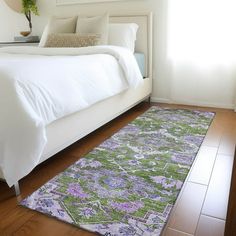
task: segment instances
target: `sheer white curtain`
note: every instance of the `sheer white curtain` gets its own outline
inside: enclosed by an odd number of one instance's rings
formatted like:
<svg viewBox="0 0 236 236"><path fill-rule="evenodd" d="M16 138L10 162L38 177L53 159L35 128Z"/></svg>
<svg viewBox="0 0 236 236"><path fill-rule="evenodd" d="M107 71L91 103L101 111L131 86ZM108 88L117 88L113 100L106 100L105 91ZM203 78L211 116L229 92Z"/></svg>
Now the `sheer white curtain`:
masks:
<svg viewBox="0 0 236 236"><path fill-rule="evenodd" d="M236 108L236 39L236 0L169 0L168 19L168 58L172 67L172 81L171 96L173 101L199 105L226 107L232 108L233 104Z"/></svg>

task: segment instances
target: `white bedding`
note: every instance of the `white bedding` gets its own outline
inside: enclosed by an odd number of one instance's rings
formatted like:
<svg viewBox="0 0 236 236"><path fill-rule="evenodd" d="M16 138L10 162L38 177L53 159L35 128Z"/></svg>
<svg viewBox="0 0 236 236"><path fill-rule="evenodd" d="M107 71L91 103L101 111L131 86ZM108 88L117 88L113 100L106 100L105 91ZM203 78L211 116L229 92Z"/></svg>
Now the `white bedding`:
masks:
<svg viewBox="0 0 236 236"><path fill-rule="evenodd" d="M137 64L133 55L130 51L119 47L111 46L95 46L97 47L77 48L57 48L17 47L4 48L0 49L0 107L1 111L0 118L0 167L9 186L13 185L20 179L29 173L38 163L45 146L47 139L45 132L46 126L55 120L85 108L97 102L119 93L130 87L135 87L142 83L142 77Z"/></svg>

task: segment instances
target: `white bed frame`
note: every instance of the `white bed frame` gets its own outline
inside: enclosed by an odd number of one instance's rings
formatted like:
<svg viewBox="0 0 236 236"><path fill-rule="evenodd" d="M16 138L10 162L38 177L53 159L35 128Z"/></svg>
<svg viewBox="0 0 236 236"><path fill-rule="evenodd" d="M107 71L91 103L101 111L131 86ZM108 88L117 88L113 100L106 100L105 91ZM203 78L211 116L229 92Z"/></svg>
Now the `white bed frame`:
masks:
<svg viewBox="0 0 236 236"><path fill-rule="evenodd" d="M137 104L146 99L150 98L152 90L152 13L143 13L139 14L119 15L114 15L110 17L110 22L128 23L133 22L139 25L136 44L136 51L144 53L146 57L146 66L145 77L143 85L135 89L129 89L119 94L95 104L86 109L60 119L47 126L46 130L48 141L39 163L41 163L57 153L95 130L118 116ZM14 184L16 195L20 195L19 183ZM4 177L0 169L0 178L4 179Z"/></svg>

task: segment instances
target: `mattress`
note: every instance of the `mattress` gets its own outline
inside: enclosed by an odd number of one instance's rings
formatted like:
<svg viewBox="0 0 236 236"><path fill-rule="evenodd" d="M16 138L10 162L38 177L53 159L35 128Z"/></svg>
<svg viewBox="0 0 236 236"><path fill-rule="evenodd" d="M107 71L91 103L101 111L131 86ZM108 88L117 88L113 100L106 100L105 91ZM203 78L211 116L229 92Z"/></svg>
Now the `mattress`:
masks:
<svg viewBox="0 0 236 236"><path fill-rule="evenodd" d="M143 77L145 77L145 66L146 64L145 57L144 53L141 53L135 52L134 55L138 64L140 71Z"/></svg>

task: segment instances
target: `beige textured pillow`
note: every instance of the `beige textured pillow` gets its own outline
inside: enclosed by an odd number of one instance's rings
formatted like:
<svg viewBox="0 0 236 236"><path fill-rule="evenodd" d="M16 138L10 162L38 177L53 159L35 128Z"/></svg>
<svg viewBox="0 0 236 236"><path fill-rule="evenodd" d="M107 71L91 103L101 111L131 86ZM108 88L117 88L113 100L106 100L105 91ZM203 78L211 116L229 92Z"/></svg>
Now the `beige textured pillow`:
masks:
<svg viewBox="0 0 236 236"><path fill-rule="evenodd" d="M95 34L93 35L82 35L70 33L53 33L48 35L47 40L45 44L45 47L82 47L93 46L97 45L100 39L100 36Z"/></svg>
<svg viewBox="0 0 236 236"><path fill-rule="evenodd" d="M101 35L101 38L99 44L106 45L108 41L108 30L109 16L107 13L101 16L91 17L86 17L78 16L78 18L76 28L76 33L83 34L97 34Z"/></svg>
<svg viewBox="0 0 236 236"><path fill-rule="evenodd" d="M77 16L75 17L69 17L65 18L59 17L52 17L49 21L49 22L45 28L39 44L39 47L44 47L47 40L48 35L52 33L75 33L77 20Z"/></svg>

